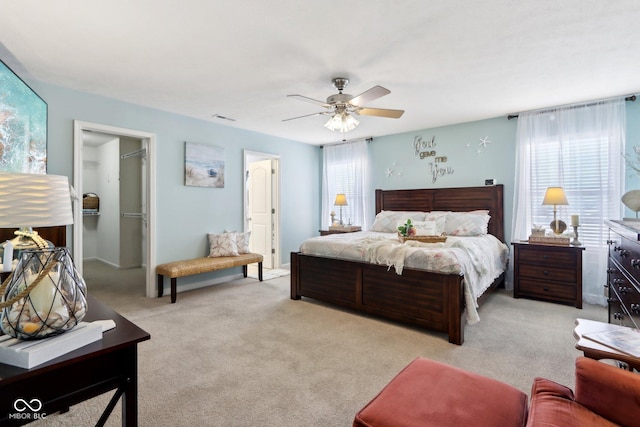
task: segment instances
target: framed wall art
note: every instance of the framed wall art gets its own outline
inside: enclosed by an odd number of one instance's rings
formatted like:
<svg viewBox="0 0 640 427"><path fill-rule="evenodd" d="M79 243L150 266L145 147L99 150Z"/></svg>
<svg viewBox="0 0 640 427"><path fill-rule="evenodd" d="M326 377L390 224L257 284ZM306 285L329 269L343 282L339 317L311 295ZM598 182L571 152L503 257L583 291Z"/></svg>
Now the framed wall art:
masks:
<svg viewBox="0 0 640 427"><path fill-rule="evenodd" d="M220 188L224 188L224 175L225 171L224 152L224 148L211 145L185 142L185 186L194 186Z"/></svg>
<svg viewBox="0 0 640 427"><path fill-rule="evenodd" d="M0 59L0 172L45 174L47 161L47 103Z"/></svg>

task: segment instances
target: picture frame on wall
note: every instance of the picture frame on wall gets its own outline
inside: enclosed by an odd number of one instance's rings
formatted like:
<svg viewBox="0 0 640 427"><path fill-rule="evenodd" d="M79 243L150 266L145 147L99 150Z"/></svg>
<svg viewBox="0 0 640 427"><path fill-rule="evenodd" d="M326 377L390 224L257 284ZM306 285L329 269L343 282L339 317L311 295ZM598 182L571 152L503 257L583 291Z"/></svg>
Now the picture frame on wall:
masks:
<svg viewBox="0 0 640 427"><path fill-rule="evenodd" d="M45 174L47 169L47 142L48 104L8 66L0 59L0 172L40 174Z"/></svg>
<svg viewBox="0 0 640 427"><path fill-rule="evenodd" d="M212 145L195 143L185 142L185 185L190 186L220 188L224 188L225 163L224 160L224 148Z"/></svg>

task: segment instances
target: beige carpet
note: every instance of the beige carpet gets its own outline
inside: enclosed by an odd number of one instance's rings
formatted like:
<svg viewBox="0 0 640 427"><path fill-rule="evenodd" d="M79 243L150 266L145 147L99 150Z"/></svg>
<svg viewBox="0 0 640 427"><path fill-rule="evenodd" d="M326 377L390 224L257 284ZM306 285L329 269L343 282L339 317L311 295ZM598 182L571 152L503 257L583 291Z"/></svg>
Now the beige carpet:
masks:
<svg viewBox="0 0 640 427"><path fill-rule="evenodd" d="M573 387L573 361L579 354L572 333L576 317L606 320L606 308L588 305L582 310L560 305L513 298L504 289L492 295L480 310L481 323L467 327L464 346L450 345L445 336L328 307L311 300L294 301L289 299L289 276L262 282L249 278L180 294L176 304L169 304L169 296L150 300L138 295L127 297L112 295L95 281L88 280L88 285L99 298L150 333L152 339L139 345L139 420L141 426L350 426L355 412L368 402L395 374L417 356L428 357L504 381L528 393L534 376L542 376ZM93 426L111 394L71 407L70 413L50 416L36 425L65 426ZM120 425L119 405L108 422L109 426Z"/></svg>

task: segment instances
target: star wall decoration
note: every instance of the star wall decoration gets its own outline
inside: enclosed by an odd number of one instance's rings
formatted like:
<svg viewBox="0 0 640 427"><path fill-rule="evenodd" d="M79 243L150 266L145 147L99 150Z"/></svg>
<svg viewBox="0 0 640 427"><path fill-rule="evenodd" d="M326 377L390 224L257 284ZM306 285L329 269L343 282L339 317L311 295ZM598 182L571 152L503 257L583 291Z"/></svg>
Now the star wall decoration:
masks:
<svg viewBox="0 0 640 427"><path fill-rule="evenodd" d="M488 143L492 142L488 139L488 136L483 137L485 138L480 138L480 141L479 146L484 147L486 148Z"/></svg>
<svg viewBox="0 0 640 427"><path fill-rule="evenodd" d="M385 173L388 179L394 175L400 176L402 175L402 171L395 171L395 169L393 169L397 166L397 162L394 161L391 166L386 169Z"/></svg>

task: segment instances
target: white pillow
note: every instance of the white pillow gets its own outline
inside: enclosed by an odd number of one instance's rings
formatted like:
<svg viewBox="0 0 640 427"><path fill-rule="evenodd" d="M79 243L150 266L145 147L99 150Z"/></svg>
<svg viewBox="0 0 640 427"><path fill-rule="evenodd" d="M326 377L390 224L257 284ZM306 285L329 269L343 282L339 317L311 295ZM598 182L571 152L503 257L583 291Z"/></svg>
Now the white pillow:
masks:
<svg viewBox="0 0 640 427"><path fill-rule="evenodd" d="M446 222L447 214L452 213L449 211L432 211L426 213L425 217L425 221L435 221L436 225L436 235L440 235L445 232L446 226Z"/></svg>
<svg viewBox="0 0 640 427"><path fill-rule="evenodd" d="M488 234L488 224L490 217L488 214L483 214L464 212L451 212L446 215L445 234L453 236L476 236Z"/></svg>
<svg viewBox="0 0 640 427"><path fill-rule="evenodd" d="M438 235L442 234L443 230L438 229L437 221L416 221L411 223L416 230L416 236L431 236Z"/></svg>
<svg viewBox="0 0 640 427"><path fill-rule="evenodd" d="M370 231L385 232L391 232L389 233L397 232L397 225L400 220L404 224L408 218L414 221L423 221L425 217L425 212L411 211L385 211L383 210L377 214Z"/></svg>
<svg viewBox="0 0 640 427"><path fill-rule="evenodd" d="M236 240L236 233L223 233L221 234L208 234L209 246L210 250L209 257L234 256L239 256Z"/></svg>
<svg viewBox="0 0 640 427"><path fill-rule="evenodd" d="M238 250L238 254L250 253L249 245L251 232L249 231L247 232L239 233L235 233L236 235L236 243Z"/></svg>

